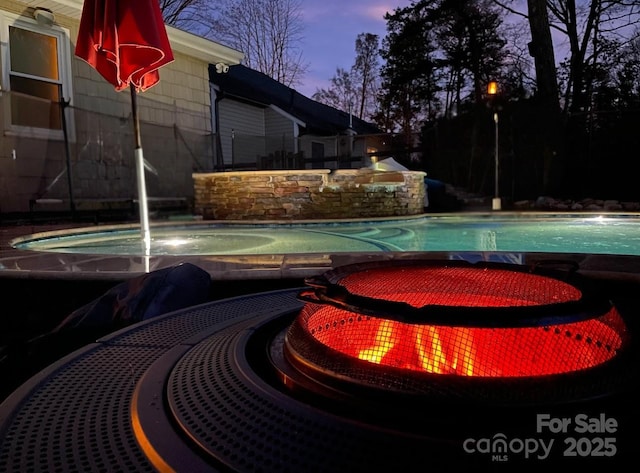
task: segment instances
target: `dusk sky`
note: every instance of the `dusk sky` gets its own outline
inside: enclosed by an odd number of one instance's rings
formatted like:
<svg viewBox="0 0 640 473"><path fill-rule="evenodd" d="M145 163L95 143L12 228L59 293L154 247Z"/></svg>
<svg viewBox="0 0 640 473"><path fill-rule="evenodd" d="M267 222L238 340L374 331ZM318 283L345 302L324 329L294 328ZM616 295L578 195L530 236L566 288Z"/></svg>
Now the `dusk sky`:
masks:
<svg viewBox="0 0 640 473"><path fill-rule="evenodd" d="M386 34L386 24L383 17L386 12L391 12L398 7L405 7L411 5L411 0L301 0L304 26L304 39L302 47L303 61L310 65L301 84L294 89L310 98L320 88L328 88L337 68L350 69L355 59L355 42L359 33L377 33L381 42Z"/></svg>

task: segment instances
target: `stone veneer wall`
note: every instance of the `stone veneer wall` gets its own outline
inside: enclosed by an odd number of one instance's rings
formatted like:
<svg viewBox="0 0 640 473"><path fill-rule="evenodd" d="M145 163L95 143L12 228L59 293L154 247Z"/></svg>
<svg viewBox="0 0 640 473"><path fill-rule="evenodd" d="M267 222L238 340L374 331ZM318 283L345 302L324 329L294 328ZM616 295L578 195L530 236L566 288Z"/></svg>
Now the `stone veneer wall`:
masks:
<svg viewBox="0 0 640 473"><path fill-rule="evenodd" d="M243 171L193 174L194 184L194 212L205 219L226 220L336 219L418 215L424 212L425 187L424 182L425 173L413 171L377 171L368 169L331 171L326 169L311 170L263 171Z"/></svg>

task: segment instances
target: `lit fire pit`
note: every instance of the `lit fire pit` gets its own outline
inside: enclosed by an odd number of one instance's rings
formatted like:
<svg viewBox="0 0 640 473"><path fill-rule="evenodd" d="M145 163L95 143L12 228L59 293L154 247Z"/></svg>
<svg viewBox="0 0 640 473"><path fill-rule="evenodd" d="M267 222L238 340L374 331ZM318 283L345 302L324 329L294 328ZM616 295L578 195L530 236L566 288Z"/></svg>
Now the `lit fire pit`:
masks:
<svg viewBox="0 0 640 473"><path fill-rule="evenodd" d="M285 350L288 361L299 371L323 384L343 387L350 384L378 389L382 386L411 394L450 394L455 385L483 383L512 390L514 383L546 384L553 380L554 386L560 386L558 378L568 375L574 383L582 378L589 378L616 357L625 348L627 331L623 320L614 306L570 271L491 264L470 264L463 262L394 261L342 267L307 282L312 288L299 294L307 303L287 332ZM497 401L504 397L496 391L488 397ZM554 399L558 399L557 389L553 389Z"/></svg>
<svg viewBox="0 0 640 473"><path fill-rule="evenodd" d="M637 286L623 286L621 279L596 279L550 260L528 266L398 259L339 267L309 281L307 287L273 291L217 301L162 315L113 334L77 351L36 376L0 405L0 471L22 471L29 465L53 471L84 471L90 463L111 471L324 472L352 473L493 470L498 462L510 471L583 470L595 463L614 471L637 459L638 391Z"/></svg>

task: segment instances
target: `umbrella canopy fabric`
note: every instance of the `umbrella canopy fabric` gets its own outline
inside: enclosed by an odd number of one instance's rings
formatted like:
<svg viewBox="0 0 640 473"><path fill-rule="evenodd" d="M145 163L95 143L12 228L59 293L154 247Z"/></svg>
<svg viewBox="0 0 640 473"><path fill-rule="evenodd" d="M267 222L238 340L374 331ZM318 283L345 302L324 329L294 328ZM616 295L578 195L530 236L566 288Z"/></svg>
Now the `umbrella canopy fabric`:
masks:
<svg viewBox="0 0 640 473"><path fill-rule="evenodd" d="M118 92L132 85L138 91L143 91L155 85L159 80L158 69L174 60L159 5L157 0L85 0L83 7L81 21L75 51L75 55L83 59L101 74Z"/></svg>

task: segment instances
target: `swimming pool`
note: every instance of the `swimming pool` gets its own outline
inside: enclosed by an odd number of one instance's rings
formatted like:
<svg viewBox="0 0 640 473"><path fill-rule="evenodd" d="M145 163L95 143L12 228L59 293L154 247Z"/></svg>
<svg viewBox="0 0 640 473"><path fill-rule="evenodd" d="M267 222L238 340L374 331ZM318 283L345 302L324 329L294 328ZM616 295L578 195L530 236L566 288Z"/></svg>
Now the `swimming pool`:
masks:
<svg viewBox="0 0 640 473"><path fill-rule="evenodd" d="M400 252L491 252L526 253L530 252L623 255L640 256L640 214L589 214L506 213L425 215L419 217L353 221L322 221L287 223L190 222L152 225L150 256L196 256L257 255ZM144 256L138 227L134 225L115 225L106 227L91 227L29 235L15 239L11 244L16 249L56 253L123 256Z"/></svg>

